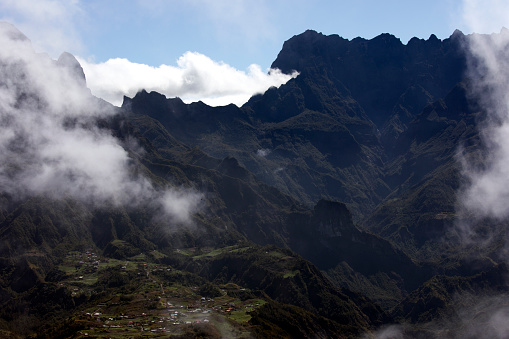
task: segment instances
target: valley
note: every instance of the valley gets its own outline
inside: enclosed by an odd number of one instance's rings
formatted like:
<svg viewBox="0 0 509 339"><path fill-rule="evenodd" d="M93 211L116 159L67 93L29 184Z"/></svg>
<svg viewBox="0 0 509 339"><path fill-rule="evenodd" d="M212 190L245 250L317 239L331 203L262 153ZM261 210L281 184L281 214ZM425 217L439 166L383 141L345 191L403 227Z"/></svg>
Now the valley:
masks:
<svg viewBox="0 0 509 339"><path fill-rule="evenodd" d="M403 337L462 337L475 331L462 323L463 318L476 319L493 334L498 328L490 314L505 314L507 294L507 220L486 210L487 193L470 183L495 161L483 129L489 122L490 108L474 93L484 77L469 73L471 55L464 48L480 37L488 42L505 37L504 32L489 35L465 35L457 30L447 39L411 39L406 45L391 34L349 40L308 30L287 40L272 66L287 74L300 74L286 83L254 96L245 104L212 107L200 102L190 103L143 90L117 107L91 95L80 63L69 53L56 60L34 52L28 39L12 25L1 24L0 35L18 55L0 55L0 88L6 99L0 107L0 125L4 130L0 147L4 160L0 166L0 335L9 338L381 338L390 330ZM504 211L503 203L492 204Z"/></svg>
<svg viewBox="0 0 509 339"><path fill-rule="evenodd" d="M66 274L58 280L58 286L66 289L73 299L88 298L99 293L103 296L76 310L70 324L75 330L80 329L76 334L78 338L92 337L101 338L144 337L148 336L165 338L203 334L213 337L251 337L251 333L242 326L250 319L249 313L266 302L262 299L241 299L229 296L228 291L234 295L247 291L233 284L217 286L212 286L214 296L202 297L200 293L207 295L197 286L183 286L177 282L168 284L163 274L174 270L169 266L147 262L145 256L141 255L123 260L101 258L91 251L83 253L76 252L68 255L58 269ZM93 289L103 285L96 282L106 280L106 286L110 287L107 294Z"/></svg>

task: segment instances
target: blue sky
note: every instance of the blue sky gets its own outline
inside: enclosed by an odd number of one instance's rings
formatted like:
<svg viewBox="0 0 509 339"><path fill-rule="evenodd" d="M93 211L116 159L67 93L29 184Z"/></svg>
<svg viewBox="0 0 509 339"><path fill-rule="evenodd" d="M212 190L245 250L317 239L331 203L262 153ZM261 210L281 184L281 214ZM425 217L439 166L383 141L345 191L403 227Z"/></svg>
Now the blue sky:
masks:
<svg viewBox="0 0 509 339"><path fill-rule="evenodd" d="M392 33L406 43L413 36L427 39L432 32L441 38L447 38L455 28L454 13L460 13L458 2L436 1L334 1L271 0L245 1L155 1L127 1L111 1L87 1L82 4L86 14L85 25L90 25L89 29L80 31L86 44L84 52L88 55L94 55L97 61L103 61L115 57L125 57L134 62L140 62L155 66L172 63L187 50L202 53L217 61L222 61L242 70L254 62L264 68L269 67L286 40L308 29L313 29L326 34L337 34L350 39L358 36L371 38L382 33Z"/></svg>
<svg viewBox="0 0 509 339"><path fill-rule="evenodd" d="M131 0L88 0L84 1L62 1L68 5L62 5L74 23L74 27L65 27L74 38L80 40L80 46L69 46L70 52L86 57L92 57L98 62L117 57L123 57L135 62L156 66L173 63L187 51L199 52L217 61L222 61L242 70L254 62L264 68L269 67L286 40L309 29L328 34L336 34L349 39L357 37L371 38L382 33L392 33L405 43L413 36L427 39L432 32L440 38L447 38L460 23L461 1L384 1L362 0L355 1L287 0L157 0L153 1ZM2 18L11 18L18 23L28 26L35 15L29 15L23 6L4 6ZM16 0L12 2L29 2L34 1ZM49 22L44 25L53 25L59 22Z"/></svg>
<svg viewBox="0 0 509 339"><path fill-rule="evenodd" d="M259 65L259 70L265 74L286 40L308 29L312 29L326 34L336 34L349 39L359 36L369 39L383 33L395 34L404 43L414 36L426 39L433 33L441 39L448 38L457 27L467 34L472 32L471 16L483 16L483 25L474 26L488 33L498 32L507 18L505 11L489 11L482 13L485 9L508 8L501 0L482 1L470 0L384 1L362 0L352 1L298 0L70 0L2 0L0 4L0 18L14 24L28 36L39 51L45 51L55 58L63 51L68 51L79 57L93 86L117 86L107 79L100 79L100 85L93 85L92 77L103 76L118 77L119 73L136 75L126 70L120 71L120 67L127 67L126 62L113 64L107 60L122 58L134 64L143 65L158 69L162 64L182 69L182 64L189 64L186 52L191 52L206 56L218 66L226 64L252 78L261 78L258 73L249 68L253 64ZM275 85L286 80L279 77L273 84L268 79L265 85ZM123 91L132 96L134 84ZM118 70L110 75L106 68ZM201 93L196 93L192 99L199 99ZM100 63L102 68L91 69ZM210 94L219 97L223 93ZM491 16L494 20L485 20Z"/></svg>

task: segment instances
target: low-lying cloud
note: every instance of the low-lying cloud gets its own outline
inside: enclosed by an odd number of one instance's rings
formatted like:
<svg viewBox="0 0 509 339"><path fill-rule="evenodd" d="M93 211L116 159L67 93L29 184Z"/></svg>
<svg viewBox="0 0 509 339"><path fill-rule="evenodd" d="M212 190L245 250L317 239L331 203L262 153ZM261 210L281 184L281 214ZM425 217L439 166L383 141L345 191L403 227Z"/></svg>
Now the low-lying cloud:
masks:
<svg viewBox="0 0 509 339"><path fill-rule="evenodd" d="M123 96L133 97L139 90L155 91L170 97L179 97L186 102L202 101L212 106L219 106L233 103L239 106L246 102L253 95L264 92L271 86L280 86L297 74L287 75L277 70L262 70L260 66L253 64L245 70L238 70L227 64L213 60L202 54L194 52L186 52L176 61L176 65L162 65L155 67L130 61L123 58L114 58L98 63L86 57L78 59L85 71L87 78L87 83L93 94L117 106L122 104ZM13 23L32 39L36 50L48 53L55 58L63 51L70 51L77 55L89 55L82 40L83 27L93 30L94 24L86 5L82 1L42 0L0 0L0 16L2 20ZM237 39L240 34L232 33L236 29L243 32L241 44L247 45L248 49L271 37L271 28L265 19L268 14L265 3L229 1L190 1L187 5L208 20L220 36ZM143 17L154 11L164 12L172 9L175 4L147 2L140 2L134 5Z"/></svg>
<svg viewBox="0 0 509 339"><path fill-rule="evenodd" d="M499 34L489 36L473 35L470 49L474 58L472 62L476 66L470 70L475 73L476 85L473 89L473 95L488 114L481 135L487 150L486 165L480 170L475 171L471 169L465 173L472 183L466 192L464 202L470 209L474 209L479 213L500 218L505 218L509 216L509 210L506 203L509 193L509 100L507 96L509 89L509 61L507 57L509 50L509 31L503 31Z"/></svg>
<svg viewBox="0 0 509 339"><path fill-rule="evenodd" d="M509 30L502 28L500 33L487 35L475 34L471 35L467 46L468 60L468 76L471 80L471 95L473 99L485 113L486 117L480 124L480 134L484 149L481 167L477 164L464 161L463 174L469 182L460 198L461 206L473 215L482 218L488 217L502 220L509 217L509 209L506 202L509 197L509 96L509 57ZM503 16L509 20L509 4L498 1L485 2L469 0L465 2L464 18L473 30L477 32L487 29L496 18Z"/></svg>
<svg viewBox="0 0 509 339"><path fill-rule="evenodd" d="M264 157L268 156L271 152L271 150L269 149L259 149L256 151L256 155L260 157Z"/></svg>
<svg viewBox="0 0 509 339"><path fill-rule="evenodd" d="M177 60L177 66L163 65L156 67L135 63L123 58L111 59L102 63L95 63L80 59L79 60L84 69L87 79L87 83L93 94L117 106L122 104L123 96L133 97L139 90L155 91L170 97L179 97L186 102L201 101L212 106L226 105L232 103L240 106L249 100L252 95L265 92L268 88L274 86L279 87L298 74L287 75L276 69L272 69L264 73L259 66L254 64L250 66L246 72L238 70L227 64L221 62L217 62L202 54L194 52L187 52Z"/></svg>
<svg viewBox="0 0 509 339"><path fill-rule="evenodd" d="M488 339L504 339L509 337L509 296L505 293L491 296L478 296L470 294L457 295L452 302L447 313L449 317L434 320L427 323L422 323L416 326L408 324L394 325L382 328L373 333L365 334L364 339L435 338L440 338L461 339L465 338Z"/></svg>
<svg viewBox="0 0 509 339"><path fill-rule="evenodd" d="M483 248L490 251L491 259L509 261L506 238L499 236L506 232L509 210L507 202L509 197L509 95L509 32L503 27L500 33L488 34L477 34L494 31L494 25L499 25L497 31L502 27L502 22L509 23L509 4L505 1L492 1L464 0L462 17L468 29L477 33L468 36L464 47L467 55L468 68L465 76L468 80L471 102L482 111L483 118L478 123L481 146L473 152L469 149L461 149L462 175L466 182L458 193L458 211L459 219L456 226L465 245L478 249ZM507 281L505 287L495 291L485 291L476 295L465 293L456 295L439 317L428 323L394 325L369 334L369 338L509 338L509 294L496 291L507 291Z"/></svg>
<svg viewBox="0 0 509 339"><path fill-rule="evenodd" d="M46 196L53 199L72 198L97 207L105 203L132 206L149 206L156 209L162 209L172 221L180 223L190 222L192 214L199 208L200 194L192 190L174 188L158 189L145 177L137 172L133 161L119 139L115 138L108 129L98 127L97 119L107 119L116 113L115 108L93 97L80 76L80 69L70 54L56 62L46 55L35 53L29 40L12 25L0 23L0 109L0 160L0 193L9 195L15 200L37 195Z"/></svg>

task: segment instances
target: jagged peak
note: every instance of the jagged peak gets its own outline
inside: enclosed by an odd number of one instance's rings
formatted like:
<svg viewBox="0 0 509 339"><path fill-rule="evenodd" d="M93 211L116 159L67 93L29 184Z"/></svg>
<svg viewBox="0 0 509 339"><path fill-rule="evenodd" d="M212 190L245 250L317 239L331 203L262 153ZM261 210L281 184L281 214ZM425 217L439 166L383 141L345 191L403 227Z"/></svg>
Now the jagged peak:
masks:
<svg viewBox="0 0 509 339"><path fill-rule="evenodd" d="M317 30L307 29L307 30L299 35L304 36L312 36L316 35L321 36L326 36L323 33L319 32L315 31Z"/></svg>
<svg viewBox="0 0 509 339"><path fill-rule="evenodd" d="M313 216L318 219L318 223L320 228L319 230L322 234L326 234L330 236L340 236L341 231L355 229L352 218L352 214L344 203L322 199L314 206Z"/></svg>
<svg viewBox="0 0 509 339"><path fill-rule="evenodd" d="M311 29L308 29L302 33L294 36L285 42L282 52L286 48L292 46L296 43L313 43L319 40L333 37L334 38L339 38L344 41L355 42L363 41L367 42L374 41L398 42L400 44L404 45L398 37L390 33L382 33L370 39L366 39L362 37L357 37L351 40L343 38L336 34L326 35ZM407 44L418 42L443 42L433 32L427 39L423 39L415 37L412 37ZM459 38L464 36L464 34L460 29L456 29L449 38ZM509 29L502 27L500 34L509 34Z"/></svg>
<svg viewBox="0 0 509 339"><path fill-rule="evenodd" d="M78 61L75 57L75 56L68 52L63 52L59 57L57 61L58 64L62 66L68 66L77 67L81 67L80 63Z"/></svg>
<svg viewBox="0 0 509 339"><path fill-rule="evenodd" d="M378 40L395 41L397 41L401 43L401 41L399 38L392 34L388 33L383 33L377 36L372 39L370 39L374 41Z"/></svg>
<svg viewBox="0 0 509 339"><path fill-rule="evenodd" d="M453 37L459 37L464 36L464 34L461 30L457 29L456 28L450 37L452 38Z"/></svg>
<svg viewBox="0 0 509 339"><path fill-rule="evenodd" d="M153 99L151 100L168 101L180 103L184 103L181 98L177 97L172 98L168 98L163 94L160 93L156 91L151 91L149 92L145 89L140 89L131 100L136 100L148 98Z"/></svg>
<svg viewBox="0 0 509 339"><path fill-rule="evenodd" d="M322 33L312 29L308 29L303 33L301 34L316 34L323 35Z"/></svg>
<svg viewBox="0 0 509 339"><path fill-rule="evenodd" d="M428 41L440 41L435 34L431 34L428 39Z"/></svg>

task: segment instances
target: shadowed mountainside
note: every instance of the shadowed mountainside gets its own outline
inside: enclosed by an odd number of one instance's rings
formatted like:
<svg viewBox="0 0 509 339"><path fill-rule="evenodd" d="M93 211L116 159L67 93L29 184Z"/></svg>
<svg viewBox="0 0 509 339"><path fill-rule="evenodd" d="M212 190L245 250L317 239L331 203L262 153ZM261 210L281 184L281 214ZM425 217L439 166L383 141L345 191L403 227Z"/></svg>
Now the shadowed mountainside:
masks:
<svg viewBox="0 0 509 339"><path fill-rule="evenodd" d="M233 157L259 179L309 206L323 198L345 202L353 215L354 221L362 224L364 228L389 237L403 248L413 253L432 236L439 223L449 222L458 183L454 176L458 169L453 156L461 142L476 143L475 112L467 102L468 83L462 83L466 61L462 45L470 38L457 31L448 39L441 41L432 35L428 40L413 39L405 46L393 35L385 34L369 40L358 38L350 41L335 35L326 36L311 30L287 40L273 65L287 73L297 70L301 75L278 88L272 88L262 95L255 96L240 109L232 105L221 107L209 107L201 103L185 104L179 99L166 99L160 94L141 92L131 99L125 98L122 110L137 116L149 116L159 121L169 134L189 147L198 147L210 156L221 158ZM408 235L387 231L387 221L383 221L382 210L423 186L426 178L440 178L449 182L443 187L446 203L427 196L422 198L437 204L425 204L414 217L429 215L427 219L413 219L390 227L400 229L415 223ZM404 209L412 210L415 202Z"/></svg>
<svg viewBox="0 0 509 339"><path fill-rule="evenodd" d="M142 179L152 192L145 201L128 190L129 199L84 199L68 194L56 199L52 192L18 195L5 191L0 196L0 278L0 333L11 336L66 337L82 335L82 330L106 329L104 319L88 317L98 309L114 313L150 310L152 316L168 311L170 296L189 308L197 297L199 306L214 302L214 324L182 326L176 337L205 332L210 337L220 337L220 329L262 337L355 337L395 320L420 325L450 312L456 294L508 291L504 279L507 269L496 255L504 245L501 239L487 248L461 246L451 225L458 220L455 197L462 183L457 156L459 150L466 156L479 159L480 141L477 125L483 114L468 95L475 79L465 79L465 53L461 46L471 38L458 31L442 42L433 35L427 40L413 39L405 45L388 33L369 40L358 38L351 40L307 31L287 41L272 66L289 73L295 70L301 74L286 84L253 97L243 106L210 107L200 102L191 104L153 92L140 91L134 98L125 98L120 109L94 98L85 87L84 73L73 56L65 53L55 62L42 55L38 60L67 70L70 84L78 83L82 99L109 114L67 118L57 123L65 132L94 131L97 138L107 135L126 156L126 180ZM200 192L188 221L167 213L156 202L167 191L184 196L190 192ZM29 79L20 78L14 109L35 107L43 113L53 114L43 95ZM24 169L12 157L5 172L13 178ZM30 144L23 134L8 149L13 152ZM2 70L23 69L24 64L3 60ZM77 170L69 170L60 177L78 185ZM168 202L176 210L185 208L178 199ZM8 89L9 78L2 78L0 84ZM6 129L11 120L3 120ZM489 219L482 227L491 227Z"/></svg>

